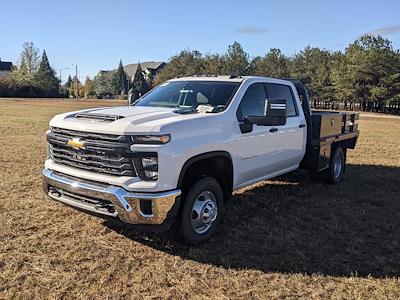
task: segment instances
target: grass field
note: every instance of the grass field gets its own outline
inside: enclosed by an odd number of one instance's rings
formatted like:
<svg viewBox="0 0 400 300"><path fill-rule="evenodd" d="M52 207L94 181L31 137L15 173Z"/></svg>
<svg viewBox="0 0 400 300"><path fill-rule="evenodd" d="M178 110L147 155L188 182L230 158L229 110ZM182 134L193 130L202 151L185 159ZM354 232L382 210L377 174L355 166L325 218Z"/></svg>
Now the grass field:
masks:
<svg viewBox="0 0 400 300"><path fill-rule="evenodd" d="M347 173L343 182L336 186L311 183L303 171L298 171L277 179L261 183L236 193L226 207L225 217L214 238L200 247L192 248L181 244L170 237L132 232L120 226L77 211L45 198L41 189L41 172L46 153L44 134L50 118L57 113L87 107L110 105L110 101L97 102L53 101L22 101L0 100L0 299L17 298L157 298L179 299L196 298L242 298L265 299L273 298L400 299L400 119L368 117L360 120L361 135L356 150L349 152Z"/></svg>

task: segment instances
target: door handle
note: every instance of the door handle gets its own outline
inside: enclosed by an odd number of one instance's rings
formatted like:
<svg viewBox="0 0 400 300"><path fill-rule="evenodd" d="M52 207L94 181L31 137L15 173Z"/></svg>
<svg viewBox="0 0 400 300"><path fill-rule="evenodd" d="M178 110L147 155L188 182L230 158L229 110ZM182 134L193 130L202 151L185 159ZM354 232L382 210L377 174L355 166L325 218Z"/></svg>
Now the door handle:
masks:
<svg viewBox="0 0 400 300"><path fill-rule="evenodd" d="M305 124L301 124L297 127L302 128L304 128L306 125Z"/></svg>
<svg viewBox="0 0 400 300"><path fill-rule="evenodd" d="M278 130L278 128L272 128L268 131L271 132L277 132Z"/></svg>

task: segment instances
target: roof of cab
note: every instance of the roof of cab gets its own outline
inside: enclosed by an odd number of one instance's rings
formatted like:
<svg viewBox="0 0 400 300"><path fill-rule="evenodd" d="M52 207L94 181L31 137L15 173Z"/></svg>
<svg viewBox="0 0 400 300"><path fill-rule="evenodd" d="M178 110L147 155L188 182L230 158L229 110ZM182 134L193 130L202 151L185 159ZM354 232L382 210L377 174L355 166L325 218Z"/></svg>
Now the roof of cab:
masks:
<svg viewBox="0 0 400 300"><path fill-rule="evenodd" d="M197 76L183 77L175 78L168 81L186 81L184 80L193 81L216 81L235 82L242 82L245 78L246 77L237 76L221 75L217 76L213 75L201 75Z"/></svg>
<svg viewBox="0 0 400 300"><path fill-rule="evenodd" d="M284 79L272 78L268 77L256 76L242 76L222 75L196 75L198 76L181 77L175 78L168 81L214 81L235 82L243 82L244 80L259 79L265 80L266 79L269 81L279 83L290 83L290 82Z"/></svg>

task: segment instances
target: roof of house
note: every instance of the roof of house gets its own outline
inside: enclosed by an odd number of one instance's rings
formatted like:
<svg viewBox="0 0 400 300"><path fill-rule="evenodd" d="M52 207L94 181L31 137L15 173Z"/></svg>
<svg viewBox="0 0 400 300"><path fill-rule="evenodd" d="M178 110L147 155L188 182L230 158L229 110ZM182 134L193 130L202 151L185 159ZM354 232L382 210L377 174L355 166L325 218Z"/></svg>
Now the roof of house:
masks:
<svg viewBox="0 0 400 300"><path fill-rule="evenodd" d="M13 64L10 62L5 62L0 60L0 71L11 71Z"/></svg>
<svg viewBox="0 0 400 300"><path fill-rule="evenodd" d="M142 70L148 69L152 69L156 70L164 66L165 64L165 62L157 62L151 61L149 62L142 62L140 63ZM130 77L132 77L135 75L138 65L139 64L129 64L124 66L124 70L126 74ZM117 70L115 69L110 71L108 72L114 72Z"/></svg>

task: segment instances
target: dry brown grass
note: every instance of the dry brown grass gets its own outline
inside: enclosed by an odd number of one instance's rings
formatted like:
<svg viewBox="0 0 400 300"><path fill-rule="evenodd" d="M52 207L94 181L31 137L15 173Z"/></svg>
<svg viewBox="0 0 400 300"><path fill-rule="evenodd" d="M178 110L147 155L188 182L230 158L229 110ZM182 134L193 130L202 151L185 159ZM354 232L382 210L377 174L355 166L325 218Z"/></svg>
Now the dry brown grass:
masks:
<svg viewBox="0 0 400 300"><path fill-rule="evenodd" d="M357 149L349 152L348 167L344 182L337 186L311 184L304 172L298 171L277 179L259 184L235 194L231 202L227 204L225 218L214 239L197 248L186 247L173 239L161 235L141 234L77 211L45 198L41 190L41 171L46 152L44 137L48 121L54 114L84 107L108 105L113 102L35 101L20 101L0 100L0 107L0 229L0 298L139 298L143 297L152 298L301 298L400 298L400 119L368 118L360 120L361 135Z"/></svg>

